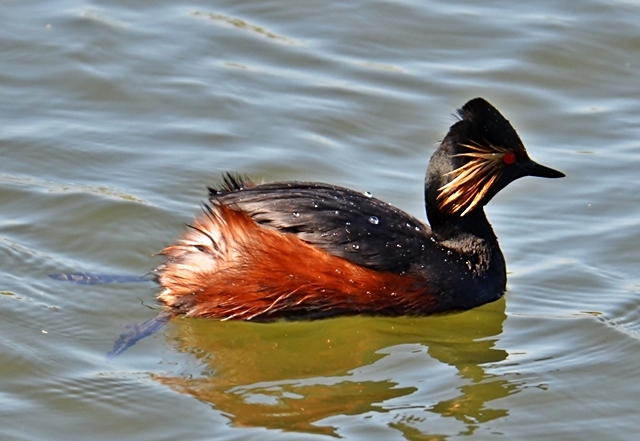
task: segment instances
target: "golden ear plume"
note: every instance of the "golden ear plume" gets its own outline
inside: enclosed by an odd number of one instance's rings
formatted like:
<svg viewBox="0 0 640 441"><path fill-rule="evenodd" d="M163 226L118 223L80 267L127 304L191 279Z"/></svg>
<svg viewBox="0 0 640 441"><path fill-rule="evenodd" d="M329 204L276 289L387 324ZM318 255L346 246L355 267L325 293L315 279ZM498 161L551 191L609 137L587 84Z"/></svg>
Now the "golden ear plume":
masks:
<svg viewBox="0 0 640 441"><path fill-rule="evenodd" d="M471 159L462 166L448 173L447 176L453 176L452 180L438 189L439 193L436 199L441 210L450 214L454 214L462 211L461 216L465 215L474 209L486 195L492 186L502 174L504 167L504 157L509 149L488 143L480 144L471 140L469 144L459 144L463 147L468 148L469 152L457 154L456 157L467 157Z"/></svg>

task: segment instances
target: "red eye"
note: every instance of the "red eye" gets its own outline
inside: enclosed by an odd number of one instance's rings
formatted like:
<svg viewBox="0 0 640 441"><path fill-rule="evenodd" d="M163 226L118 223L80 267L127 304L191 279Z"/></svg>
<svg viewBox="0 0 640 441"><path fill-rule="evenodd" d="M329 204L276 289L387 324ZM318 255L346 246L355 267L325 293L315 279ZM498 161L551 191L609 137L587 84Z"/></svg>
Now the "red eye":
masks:
<svg viewBox="0 0 640 441"><path fill-rule="evenodd" d="M516 157L515 153L511 152L506 152L503 157L503 161L506 165L510 165L516 162Z"/></svg>

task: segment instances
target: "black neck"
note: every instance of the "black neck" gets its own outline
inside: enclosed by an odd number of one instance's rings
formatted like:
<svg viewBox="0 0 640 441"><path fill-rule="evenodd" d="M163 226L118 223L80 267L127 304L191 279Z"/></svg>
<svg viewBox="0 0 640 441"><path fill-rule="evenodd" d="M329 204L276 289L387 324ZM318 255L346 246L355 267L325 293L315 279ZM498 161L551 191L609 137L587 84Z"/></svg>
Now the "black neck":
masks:
<svg viewBox="0 0 640 441"><path fill-rule="evenodd" d="M437 208L435 192L426 187L425 191L427 216L431 226L433 236L439 244L470 261L474 266L474 271L477 276L495 278L499 285L506 285L506 267L504 257L500 249L497 238L486 216L483 207L479 207L463 216L456 214L447 214L442 212Z"/></svg>

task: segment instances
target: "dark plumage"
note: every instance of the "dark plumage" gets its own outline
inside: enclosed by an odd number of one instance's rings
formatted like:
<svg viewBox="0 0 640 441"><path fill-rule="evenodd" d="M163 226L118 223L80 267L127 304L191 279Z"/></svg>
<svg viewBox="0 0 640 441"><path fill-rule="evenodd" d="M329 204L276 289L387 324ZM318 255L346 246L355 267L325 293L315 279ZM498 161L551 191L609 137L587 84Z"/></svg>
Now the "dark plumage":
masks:
<svg viewBox="0 0 640 441"><path fill-rule="evenodd" d="M563 177L562 173L535 163L529 157L522 142L509 122L483 98L475 98L458 111L459 118L431 158L425 181L426 208L431 227L406 213L367 194L331 185L311 182L287 182L256 185L241 176L226 174L219 186L209 189L209 202L204 212L178 241L162 251L168 260L154 271L163 290L158 297L176 312L194 316L267 320L277 318L313 318L347 314L423 314L456 309L468 309L499 298L506 288L506 270L503 256L483 208L502 188L522 176Z"/></svg>

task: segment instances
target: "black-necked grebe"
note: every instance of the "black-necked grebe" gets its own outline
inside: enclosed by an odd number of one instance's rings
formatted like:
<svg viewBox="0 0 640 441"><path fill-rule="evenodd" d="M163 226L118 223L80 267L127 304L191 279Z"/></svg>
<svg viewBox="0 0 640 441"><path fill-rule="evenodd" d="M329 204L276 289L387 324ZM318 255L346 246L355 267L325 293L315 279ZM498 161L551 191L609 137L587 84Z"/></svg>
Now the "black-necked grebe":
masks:
<svg viewBox="0 0 640 441"><path fill-rule="evenodd" d="M219 187L211 188L204 212L176 242L161 251L168 259L154 271L162 290L158 297L172 312L197 317L250 320L267 320L279 318L319 318L331 316L361 314L384 315L420 314L467 309L501 298L506 288L505 260L483 207L506 185L523 176L558 178L565 174L533 162L513 127L494 107L481 97L466 103L458 112L459 120L453 125L430 161L425 180L426 211L431 226L392 206L366 194L335 186L311 182L287 182L256 185L246 179L227 174Z"/></svg>

